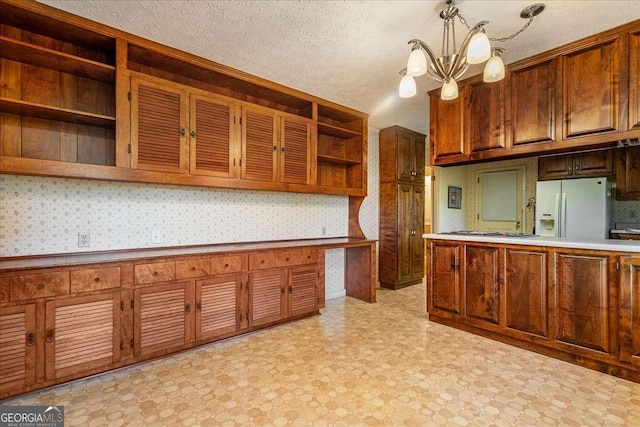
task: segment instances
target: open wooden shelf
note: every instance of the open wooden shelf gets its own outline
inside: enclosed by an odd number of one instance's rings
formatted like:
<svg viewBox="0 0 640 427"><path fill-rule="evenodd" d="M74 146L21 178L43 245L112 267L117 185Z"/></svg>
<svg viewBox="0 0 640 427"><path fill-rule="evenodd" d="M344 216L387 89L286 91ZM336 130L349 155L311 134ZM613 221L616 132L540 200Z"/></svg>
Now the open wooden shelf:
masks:
<svg viewBox="0 0 640 427"><path fill-rule="evenodd" d="M317 158L318 162L331 163L329 164L345 165L347 166L360 164L363 163L359 160L353 160L341 157L329 155L319 154L318 152Z"/></svg>
<svg viewBox="0 0 640 427"><path fill-rule="evenodd" d="M349 139L355 137L360 137L362 134L359 132L354 131L330 124L318 122L318 133L337 137L343 139Z"/></svg>
<svg viewBox="0 0 640 427"><path fill-rule="evenodd" d="M56 120L66 122L102 127L111 128L115 128L115 117L61 108L7 98L0 98L0 112L23 115L51 120Z"/></svg>
<svg viewBox="0 0 640 427"><path fill-rule="evenodd" d="M16 40L9 38L0 36L0 57L10 60L50 69L111 84L115 82L115 67L111 65L101 63L65 53Z"/></svg>

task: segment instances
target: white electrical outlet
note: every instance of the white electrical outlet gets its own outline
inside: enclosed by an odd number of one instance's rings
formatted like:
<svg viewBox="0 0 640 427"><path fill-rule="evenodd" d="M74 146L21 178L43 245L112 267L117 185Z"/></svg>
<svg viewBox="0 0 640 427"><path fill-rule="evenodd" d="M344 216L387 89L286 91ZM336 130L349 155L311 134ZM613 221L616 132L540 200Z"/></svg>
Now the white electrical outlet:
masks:
<svg viewBox="0 0 640 427"><path fill-rule="evenodd" d="M78 235L78 247L90 247L90 233L88 232L79 232Z"/></svg>
<svg viewBox="0 0 640 427"><path fill-rule="evenodd" d="M162 235L160 231L158 230L154 230L152 231L151 242L154 243L161 243L162 241Z"/></svg>

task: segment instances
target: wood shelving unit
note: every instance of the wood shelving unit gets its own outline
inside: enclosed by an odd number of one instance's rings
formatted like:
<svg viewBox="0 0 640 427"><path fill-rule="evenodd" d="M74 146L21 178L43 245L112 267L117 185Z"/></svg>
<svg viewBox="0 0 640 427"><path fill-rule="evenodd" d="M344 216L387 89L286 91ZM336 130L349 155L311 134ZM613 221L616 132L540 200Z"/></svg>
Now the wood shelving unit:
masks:
<svg viewBox="0 0 640 427"><path fill-rule="evenodd" d="M7 98L0 98L0 112L65 122L81 124L100 127L113 128L115 125L115 117L96 114L51 106Z"/></svg>

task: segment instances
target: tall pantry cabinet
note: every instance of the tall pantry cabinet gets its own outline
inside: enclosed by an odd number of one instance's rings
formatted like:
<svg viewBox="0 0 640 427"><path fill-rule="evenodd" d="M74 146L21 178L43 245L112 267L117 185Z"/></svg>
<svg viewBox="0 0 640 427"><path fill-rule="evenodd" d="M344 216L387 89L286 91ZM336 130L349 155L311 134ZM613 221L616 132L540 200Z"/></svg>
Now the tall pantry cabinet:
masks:
<svg viewBox="0 0 640 427"><path fill-rule="evenodd" d="M424 203L425 135L397 126L394 126L380 130L380 202L379 243L379 278L381 286L390 289L397 289L422 282L424 275L424 246L422 238L422 232L424 220Z"/></svg>

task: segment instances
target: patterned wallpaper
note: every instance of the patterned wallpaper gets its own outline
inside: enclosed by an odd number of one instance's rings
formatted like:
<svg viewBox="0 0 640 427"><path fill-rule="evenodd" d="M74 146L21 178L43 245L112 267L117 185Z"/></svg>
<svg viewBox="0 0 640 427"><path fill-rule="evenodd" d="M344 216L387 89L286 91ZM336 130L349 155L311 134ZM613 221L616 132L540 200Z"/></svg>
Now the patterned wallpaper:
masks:
<svg viewBox="0 0 640 427"><path fill-rule="evenodd" d="M0 257L32 255L232 242L259 241L340 236L348 235L348 197L334 196L157 185L9 175L0 175ZM369 195L361 207L360 218L363 230L369 238L378 238L378 131L373 129L369 133ZM326 272L327 296L344 296L344 250L326 251ZM90 248L78 247L78 232L90 232ZM152 243L152 234L156 230L161 238L161 243Z"/></svg>
<svg viewBox="0 0 640 427"><path fill-rule="evenodd" d="M616 229L616 223L640 224L640 201L619 201L615 200L612 200L611 223L611 228Z"/></svg>

